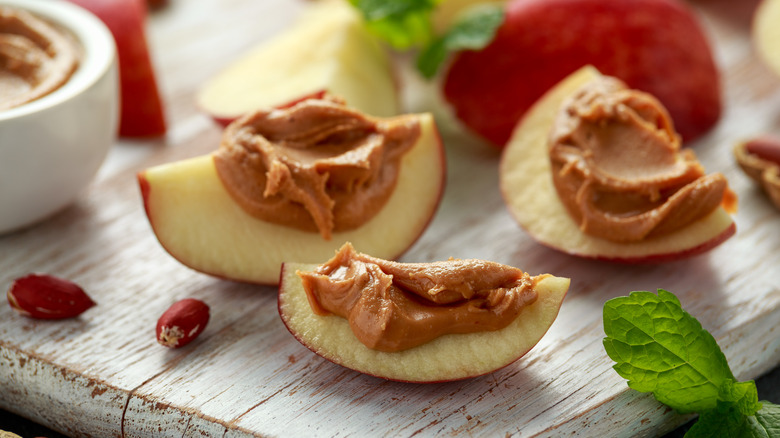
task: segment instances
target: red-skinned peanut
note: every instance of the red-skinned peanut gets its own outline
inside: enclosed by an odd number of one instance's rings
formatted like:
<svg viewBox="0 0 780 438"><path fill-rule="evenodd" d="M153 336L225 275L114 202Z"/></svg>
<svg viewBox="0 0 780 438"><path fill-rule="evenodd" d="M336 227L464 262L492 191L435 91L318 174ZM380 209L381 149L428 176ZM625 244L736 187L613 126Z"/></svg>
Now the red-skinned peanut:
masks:
<svg viewBox="0 0 780 438"><path fill-rule="evenodd" d="M764 160L780 165L780 137L762 136L751 140L746 143L745 146L747 152Z"/></svg>
<svg viewBox="0 0 780 438"><path fill-rule="evenodd" d="M210 311L208 306L203 301L192 298L187 298L176 302L162 314L157 323L156 330L157 341L162 345L171 348L177 348L185 346L193 340L205 329L210 317Z"/></svg>
<svg viewBox="0 0 780 438"><path fill-rule="evenodd" d="M80 286L68 280L45 274L30 274L14 281L7 293L8 302L14 310L20 314L34 319L62 319L76 317L96 304L84 291Z"/></svg>

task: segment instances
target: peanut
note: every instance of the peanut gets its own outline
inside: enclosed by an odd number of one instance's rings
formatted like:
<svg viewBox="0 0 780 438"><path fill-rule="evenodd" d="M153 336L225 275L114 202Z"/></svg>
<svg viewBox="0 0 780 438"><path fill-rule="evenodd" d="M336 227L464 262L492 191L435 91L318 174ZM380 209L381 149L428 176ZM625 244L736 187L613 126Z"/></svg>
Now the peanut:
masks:
<svg viewBox="0 0 780 438"><path fill-rule="evenodd" d="M210 311L208 305L198 299L188 298L176 302L162 314L157 323L156 330L156 335L158 343L167 347L173 348L177 348L185 346L193 340L205 329L210 317Z"/></svg>
<svg viewBox="0 0 780 438"><path fill-rule="evenodd" d="M76 317L96 304L84 291L80 286L68 280L49 275L37 274L31 274L15 280L8 291L7 296L10 305L18 313L25 316L38 319L60 319Z"/></svg>

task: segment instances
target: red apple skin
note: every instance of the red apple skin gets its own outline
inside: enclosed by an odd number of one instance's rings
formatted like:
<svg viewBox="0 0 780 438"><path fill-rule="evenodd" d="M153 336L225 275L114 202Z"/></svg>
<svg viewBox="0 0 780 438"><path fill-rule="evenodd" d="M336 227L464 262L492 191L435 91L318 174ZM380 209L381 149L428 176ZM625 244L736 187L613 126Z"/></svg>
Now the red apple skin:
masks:
<svg viewBox="0 0 780 438"><path fill-rule="evenodd" d="M677 0L513 0L507 6L506 17L493 42L481 51L463 51L456 56L444 79L443 94L454 110L456 115L464 124L496 146L504 147L520 117L547 90L568 75L584 65L592 65L604 74L619 77L631 87L652 93L665 105L684 141L692 141L707 131L719 120L722 108L719 74L707 39L696 17L688 6Z"/></svg>
<svg viewBox="0 0 780 438"><path fill-rule="evenodd" d="M164 135L167 129L163 106L149 52L146 38L145 25L147 14L147 5L145 0L69 0L93 13L104 22L113 35L117 46L121 96L119 135L125 137L154 137Z"/></svg>

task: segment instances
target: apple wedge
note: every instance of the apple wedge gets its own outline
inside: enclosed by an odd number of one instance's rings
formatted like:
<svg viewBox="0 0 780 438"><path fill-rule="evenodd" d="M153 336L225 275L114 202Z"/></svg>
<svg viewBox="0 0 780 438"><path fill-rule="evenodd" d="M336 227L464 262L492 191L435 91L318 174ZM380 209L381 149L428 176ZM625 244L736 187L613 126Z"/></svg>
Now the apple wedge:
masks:
<svg viewBox="0 0 780 438"><path fill-rule="evenodd" d="M570 279L548 275L538 276L534 287L538 295L536 301L524 308L509 326L499 330L465 334L450 334L410 349L396 352L384 352L368 348L355 337L347 320L336 315L320 316L313 313L301 280L296 271L317 269L315 264L284 263L282 270L278 301L279 312L284 323L293 336L307 348L329 361L360 372L385 379L408 382L427 383L458 380L487 374L509 365L530 351L545 334L556 318L570 283Z"/></svg>
<svg viewBox="0 0 780 438"><path fill-rule="evenodd" d="M699 254L714 248L734 234L736 227L730 215L720 206L707 216L683 228L669 234L630 243L614 242L584 234L569 214L559 198L553 183L547 145L548 136L559 107L565 99L581 86L601 75L594 67L586 66L566 78L547 93L531 108L517 126L510 141L502 154L500 165L500 189L510 212L519 224L538 242L563 252L582 257L630 263L671 261Z"/></svg>
<svg viewBox="0 0 780 438"><path fill-rule="evenodd" d="M780 23L780 0L762 0L755 11L753 25L753 40L756 47L757 51L766 64L780 75L780 27L776 24Z"/></svg>
<svg viewBox="0 0 780 438"><path fill-rule="evenodd" d="M262 44L225 69L203 85L196 96L198 106L207 112L219 123L223 125L252 110L279 106L306 96L328 93L344 99L349 106L373 116L391 116L399 113L399 103L394 74L388 57L377 41L364 27L358 13L344 1L334 0L312 4L298 23L278 36Z"/></svg>
<svg viewBox="0 0 780 438"><path fill-rule="evenodd" d="M356 229L334 233L331 240L323 239L320 234L263 221L250 215L238 205L226 190L217 173L212 154L161 165L144 170L137 175L146 212L153 231L161 244L172 256L187 266L210 275L240 281L263 284L278 284L281 263L291 260L314 262L328 258L347 240L381 257L391 259L397 258L418 239L435 213L443 192L445 180L445 164L442 144L433 117L429 114L420 114L421 133L417 141L402 158L396 187L384 207L368 222Z"/></svg>
<svg viewBox="0 0 780 438"><path fill-rule="evenodd" d="M147 6L144 0L68 0L94 13L103 21L113 34L116 43L118 56L121 100L119 135L125 137L152 137L164 135L167 129L163 100L160 94L146 37Z"/></svg>

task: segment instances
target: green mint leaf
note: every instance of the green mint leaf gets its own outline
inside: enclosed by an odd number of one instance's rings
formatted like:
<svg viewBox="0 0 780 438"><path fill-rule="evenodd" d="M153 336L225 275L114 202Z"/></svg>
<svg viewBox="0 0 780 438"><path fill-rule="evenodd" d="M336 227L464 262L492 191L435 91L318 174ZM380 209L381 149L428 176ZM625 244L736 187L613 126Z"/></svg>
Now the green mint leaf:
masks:
<svg viewBox="0 0 780 438"><path fill-rule="evenodd" d="M682 309L679 300L670 292L660 289L657 295L650 292L633 292L627 297L619 297L607 301L604 306L604 329L607 336L603 342L607 353L616 363L613 368L628 381L629 387L641 392L652 392L656 399L681 413L700 412L715 408L722 388L735 380L726 360L715 340L701 325L697 320Z"/></svg>
<svg viewBox="0 0 780 438"><path fill-rule="evenodd" d="M367 21L377 21L387 19L397 19L409 15L424 11L431 11L435 6L438 1L430 0L395 0L391 1L385 0L350 0L350 3L359 10Z"/></svg>
<svg viewBox="0 0 780 438"><path fill-rule="evenodd" d="M649 292L633 292L627 297L620 297L607 301L604 306L604 329L607 336L603 342L608 355L616 362L614 369L627 380L630 387L641 392L652 392L656 399L680 412L700 412L699 419L686 434L686 438L700 438L716 436L735 438L780 438L780 406L758 400L757 388L753 381L737 382L730 370L723 354L712 336L702 328L700 323L681 308L679 300L672 294L660 288L657 295Z"/></svg>
<svg viewBox="0 0 780 438"><path fill-rule="evenodd" d="M749 417L741 414L737 408L730 403L724 402L718 402L716 408L703 412L699 417L698 421L689 429L685 435L686 438L705 438L719 436L734 438L741 437L747 437L753 435L743 435L744 432L750 429L749 422Z"/></svg>
<svg viewBox="0 0 780 438"><path fill-rule="evenodd" d="M449 54L463 50L479 50L488 45L493 39L497 30L504 21L505 13L502 5L483 5L469 9L462 17L460 17L445 35L434 40L422 50L417 59L417 68L424 77L432 78L436 73Z"/></svg>
<svg viewBox="0 0 780 438"><path fill-rule="evenodd" d="M438 38L422 50L418 56L416 65L419 72L426 78L430 79L435 75L441 65L446 59L449 54L444 38Z"/></svg>
<svg viewBox="0 0 780 438"><path fill-rule="evenodd" d="M704 438L716 436L735 438L775 438L780 437L780 406L765 402L761 403L763 407L753 415L743 415L737 406L728 402L719 402L716 408L702 413L697 421L686 434L685 438Z"/></svg>
<svg viewBox="0 0 780 438"><path fill-rule="evenodd" d="M371 32L397 49L406 49L426 45L433 37L430 15L438 0L350 0L351 4L361 12L367 27Z"/></svg>
<svg viewBox="0 0 780 438"><path fill-rule="evenodd" d="M464 50L477 50L481 49L490 43L493 39L498 29L503 22L505 17L504 7L501 5L482 5L470 8L464 15L460 17L448 31L445 36L446 47L451 51Z"/></svg>
<svg viewBox="0 0 780 438"><path fill-rule="evenodd" d="M745 382L726 381L719 391L718 400L721 401L731 403L740 413L746 416L751 416L761 409L762 405L758 400L758 395L755 383L753 380Z"/></svg>
<svg viewBox="0 0 780 438"><path fill-rule="evenodd" d="M765 436L773 438L780 438L780 405L774 404L764 401L760 410L755 415L755 420L756 424L755 427L760 428L766 431L766 435Z"/></svg>

